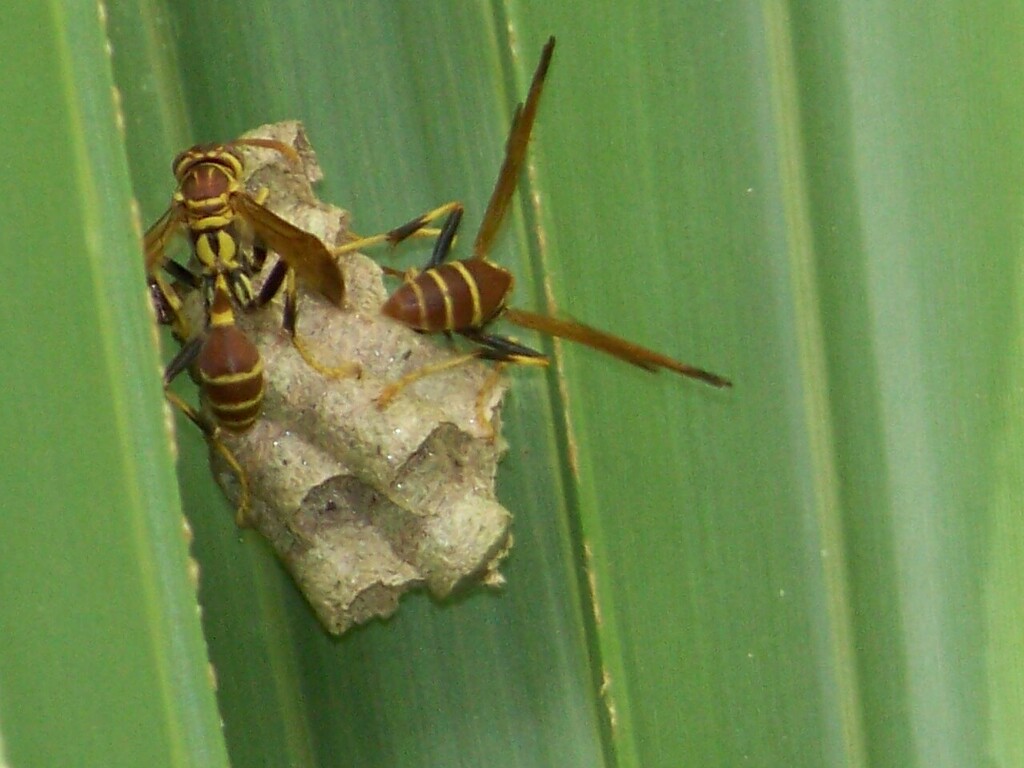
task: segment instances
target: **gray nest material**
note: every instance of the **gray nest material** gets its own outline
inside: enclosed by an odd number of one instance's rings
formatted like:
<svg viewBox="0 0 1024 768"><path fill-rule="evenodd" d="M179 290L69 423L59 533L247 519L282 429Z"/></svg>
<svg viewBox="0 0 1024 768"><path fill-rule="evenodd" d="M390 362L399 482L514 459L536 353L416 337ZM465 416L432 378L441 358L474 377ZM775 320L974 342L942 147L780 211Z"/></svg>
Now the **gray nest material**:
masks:
<svg viewBox="0 0 1024 768"><path fill-rule="evenodd" d="M223 436L249 477L251 497L250 521L271 543L327 629L338 635L354 624L393 614L402 593L424 584L438 598L474 578L491 585L502 581L496 569L510 545L510 513L495 500L495 468L506 447L497 432L505 382L495 386L484 409L496 432L479 422L476 401L492 369L475 361L422 379L403 391L387 409L379 410L374 401L384 386L419 366L454 355L442 339L425 337L380 314L386 294L379 265L360 254L348 254L340 261L346 284L345 308L338 308L300 286L297 331L317 360L328 367L357 362L362 372L360 378L329 378L307 366L281 328L280 304L237 315L238 324L251 336L263 356L267 382L262 415L249 433ZM317 200L310 186L323 176L300 123L289 122L259 127L245 136L272 138L297 148L303 161L300 169L276 151L242 146L250 194L268 187L267 207L333 247L351 240L346 212ZM238 502L238 480L213 451L214 474L231 500Z"/></svg>

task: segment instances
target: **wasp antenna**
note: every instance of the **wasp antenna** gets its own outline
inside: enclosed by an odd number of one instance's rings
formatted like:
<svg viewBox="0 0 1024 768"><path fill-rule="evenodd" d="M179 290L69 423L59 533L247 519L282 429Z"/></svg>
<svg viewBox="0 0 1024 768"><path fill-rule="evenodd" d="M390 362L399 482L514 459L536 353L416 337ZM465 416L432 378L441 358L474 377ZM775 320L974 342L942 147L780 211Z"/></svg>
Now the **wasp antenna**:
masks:
<svg viewBox="0 0 1024 768"><path fill-rule="evenodd" d="M240 145L274 150L285 156L288 161L295 165L301 164L301 157L295 148L285 143L271 139L249 138L242 138L232 141L230 144L235 146Z"/></svg>

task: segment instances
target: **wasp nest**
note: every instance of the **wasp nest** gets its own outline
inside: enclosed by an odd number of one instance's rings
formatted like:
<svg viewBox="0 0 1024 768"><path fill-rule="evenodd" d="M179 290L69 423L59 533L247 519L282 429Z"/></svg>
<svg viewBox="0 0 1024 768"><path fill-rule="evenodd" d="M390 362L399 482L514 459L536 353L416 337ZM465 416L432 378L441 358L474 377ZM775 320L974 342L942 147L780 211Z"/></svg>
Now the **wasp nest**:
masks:
<svg viewBox="0 0 1024 768"><path fill-rule="evenodd" d="M374 402L385 386L417 367L448 358L453 352L434 339L417 334L379 313L387 294L379 265L355 252L340 258L346 284L345 308L338 308L300 287L297 332L315 358L328 367L356 362L362 371L359 378L330 378L309 367L283 332L280 304L238 314L237 321L261 350L267 377L262 416L247 434L223 437L248 476L251 496L250 521L269 540L329 632L341 633L354 624L393 614L402 593L424 584L434 596L443 597L468 579L500 584L497 568L509 545L510 514L495 500L494 477L505 444L496 436L505 384L494 386L482 410L491 423L481 423L476 400L493 380L491 367L475 362L425 377L405 390L383 411ZM297 148L301 168L273 150L243 146L249 192L268 189L267 208L322 239L330 248L351 240L346 212L317 200L310 185L323 177L300 123L287 122L258 128L245 136L271 138ZM213 451L215 474L231 500L238 502L238 480Z"/></svg>

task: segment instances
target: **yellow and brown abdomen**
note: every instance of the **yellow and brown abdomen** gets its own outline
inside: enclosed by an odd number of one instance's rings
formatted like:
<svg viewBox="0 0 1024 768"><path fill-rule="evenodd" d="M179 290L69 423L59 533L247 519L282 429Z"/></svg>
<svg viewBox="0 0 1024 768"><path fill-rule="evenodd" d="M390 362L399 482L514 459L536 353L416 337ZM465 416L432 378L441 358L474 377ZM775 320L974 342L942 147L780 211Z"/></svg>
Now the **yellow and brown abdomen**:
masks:
<svg viewBox="0 0 1024 768"><path fill-rule="evenodd" d="M427 332L456 331L479 328L485 325L504 308L505 301L512 288L513 278L510 272L481 259L450 262L426 270L404 284L392 294L382 308L383 313L414 329Z"/></svg>
<svg viewBox="0 0 1024 768"><path fill-rule="evenodd" d="M209 328L209 334L196 360L201 390L211 412L219 425L229 431L242 432L250 428L259 416L264 392L263 364L257 348L243 332L233 325Z"/></svg>

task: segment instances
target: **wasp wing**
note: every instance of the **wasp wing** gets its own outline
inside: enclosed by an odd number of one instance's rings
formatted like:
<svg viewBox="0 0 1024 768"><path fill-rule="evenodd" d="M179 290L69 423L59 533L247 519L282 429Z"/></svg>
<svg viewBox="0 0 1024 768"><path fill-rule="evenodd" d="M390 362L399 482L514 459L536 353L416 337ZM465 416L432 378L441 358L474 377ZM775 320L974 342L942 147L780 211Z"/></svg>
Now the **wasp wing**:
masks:
<svg viewBox="0 0 1024 768"><path fill-rule="evenodd" d="M314 235L291 224L258 203L245 193L238 193L231 198L234 208L249 224L255 233L269 249L277 253L304 281L334 304L341 305L344 295L344 284L341 270L323 242Z"/></svg>
<svg viewBox="0 0 1024 768"><path fill-rule="evenodd" d="M166 247L171 238L176 235L184 221L181 212L181 207L173 203L164 213L145 233L144 240L145 267L148 274L152 274L159 270L166 260Z"/></svg>
<svg viewBox="0 0 1024 768"><path fill-rule="evenodd" d="M499 230L518 180L519 173L525 156L544 83L555 45L555 38L551 36L543 49L541 59L534 74L525 104L517 107L506 144L506 154L474 244L473 254L475 258L485 258Z"/></svg>
<svg viewBox="0 0 1024 768"><path fill-rule="evenodd" d="M688 377L700 380L715 387L732 387L731 382L725 378L705 370L679 361L634 343L584 324L521 310L509 308L504 313L503 318L519 326L586 345L647 370L667 369Z"/></svg>

